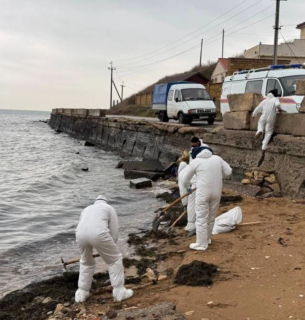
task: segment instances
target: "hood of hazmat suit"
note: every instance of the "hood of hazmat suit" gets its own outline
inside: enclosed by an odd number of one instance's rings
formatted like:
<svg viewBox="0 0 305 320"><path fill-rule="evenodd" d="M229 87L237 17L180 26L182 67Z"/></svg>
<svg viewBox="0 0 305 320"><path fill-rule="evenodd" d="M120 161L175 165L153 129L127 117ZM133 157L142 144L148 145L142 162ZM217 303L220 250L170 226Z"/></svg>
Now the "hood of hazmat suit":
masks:
<svg viewBox="0 0 305 320"><path fill-rule="evenodd" d="M184 173L185 173L188 166L186 162L181 162L178 169L178 187L179 185L180 196L184 196L187 192L187 190L184 186L183 181ZM184 207L187 206L188 201L188 197L186 197L181 200L181 201Z"/></svg>
<svg viewBox="0 0 305 320"><path fill-rule="evenodd" d="M191 244L189 248L196 250L206 250L211 236L221 197L223 182L223 178L231 175L232 171L231 167L220 157L212 154L212 152L207 149L205 149L197 155L196 159L193 159L187 169L187 171L184 176L184 187L189 189L192 177L196 174L196 187L197 187L195 203L196 223L196 237L197 235L196 243Z"/></svg>
<svg viewBox="0 0 305 320"><path fill-rule="evenodd" d="M82 211L79 223L76 230L76 240L81 252L80 267L80 272L78 284L79 288L75 295L75 302L84 302L89 296L89 292L91 288L95 267L95 259L92 257L93 249L97 251L108 266L110 279L113 289L113 296L115 301L121 301L130 298L133 294L132 290L125 289L124 284L124 268L122 262L122 255L117 245L118 237L118 228L119 228L117 215L115 209L106 202L108 200L103 196L99 196L96 200L94 204L86 208Z"/></svg>

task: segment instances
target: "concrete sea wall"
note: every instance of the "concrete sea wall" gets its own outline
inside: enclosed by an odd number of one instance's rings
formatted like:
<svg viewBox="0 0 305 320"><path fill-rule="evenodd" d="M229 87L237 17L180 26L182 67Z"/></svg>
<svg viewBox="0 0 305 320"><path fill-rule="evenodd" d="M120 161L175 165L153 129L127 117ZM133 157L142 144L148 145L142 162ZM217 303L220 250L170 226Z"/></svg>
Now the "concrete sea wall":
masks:
<svg viewBox="0 0 305 320"><path fill-rule="evenodd" d="M240 182L245 172L256 166L261 158L261 141L255 139L255 132L251 131L231 130L226 130L220 127L215 129L212 133L200 128L170 124L166 124L120 118L111 118L82 115L74 115L71 111L71 115L64 113L52 113L49 124L53 129L64 132L76 138L88 141L105 149L115 151L125 155L131 155L149 159L158 159L165 165L177 159L185 149L189 149L191 136L197 135L213 148L214 152L224 158L233 168L233 173L232 181ZM290 135L277 135L270 144L266 153L262 166L274 171L282 189L282 194L286 196L305 197L305 137L294 137Z"/></svg>

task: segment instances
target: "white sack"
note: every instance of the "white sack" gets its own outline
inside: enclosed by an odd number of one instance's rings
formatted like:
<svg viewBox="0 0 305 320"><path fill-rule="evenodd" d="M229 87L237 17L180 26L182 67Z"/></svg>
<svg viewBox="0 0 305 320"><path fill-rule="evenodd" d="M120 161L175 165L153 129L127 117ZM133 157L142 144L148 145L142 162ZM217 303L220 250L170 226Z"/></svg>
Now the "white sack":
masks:
<svg viewBox="0 0 305 320"><path fill-rule="evenodd" d="M229 232L235 229L236 225L242 222L242 211L240 207L236 207L219 216L215 219L215 223L212 234L214 235L216 234Z"/></svg>

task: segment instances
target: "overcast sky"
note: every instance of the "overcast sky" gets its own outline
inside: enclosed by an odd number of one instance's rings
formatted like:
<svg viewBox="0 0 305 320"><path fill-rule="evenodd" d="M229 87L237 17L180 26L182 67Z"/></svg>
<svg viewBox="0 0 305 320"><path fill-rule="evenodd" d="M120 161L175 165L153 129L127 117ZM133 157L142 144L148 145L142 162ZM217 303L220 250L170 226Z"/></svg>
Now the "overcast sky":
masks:
<svg viewBox="0 0 305 320"><path fill-rule="evenodd" d="M0 109L48 110L59 107L72 108L109 108L110 86L110 77L109 64L112 60L118 71L113 73L118 87L124 79L126 85L124 96L131 95L164 76L188 70L198 63L200 38L204 40L203 55L203 62L219 59L221 52L221 29L226 29L225 48L225 58L235 55L261 42L271 44L273 40L275 1L269 0L127 0L0 0ZM294 29L296 25L305 21L305 0L289 0L281 2L281 22L283 36L287 39L299 38L299 30ZM175 58L167 59L178 54ZM197 45L194 49L187 51Z"/></svg>

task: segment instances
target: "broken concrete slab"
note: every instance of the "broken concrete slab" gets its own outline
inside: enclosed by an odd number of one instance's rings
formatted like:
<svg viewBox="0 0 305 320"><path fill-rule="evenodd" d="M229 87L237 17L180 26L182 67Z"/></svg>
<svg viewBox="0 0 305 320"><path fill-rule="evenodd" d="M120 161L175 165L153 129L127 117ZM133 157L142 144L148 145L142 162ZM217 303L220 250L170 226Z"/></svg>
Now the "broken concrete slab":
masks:
<svg viewBox="0 0 305 320"><path fill-rule="evenodd" d="M129 171L133 170L142 171L161 172L164 170L163 166L159 160L144 160L142 161L120 161L117 166L116 168L124 168L124 169Z"/></svg>
<svg viewBox="0 0 305 320"><path fill-rule="evenodd" d="M125 319L134 320L154 320L158 319L171 320L187 320L184 316L176 312L176 306L171 302L165 302L159 304L150 306L145 308L136 308L138 307L124 309L117 312L118 314L116 318L118 320L127 320Z"/></svg>
<svg viewBox="0 0 305 320"><path fill-rule="evenodd" d="M250 128L250 112L246 111L242 111L238 112L226 112L223 117L224 127L225 129L238 130L249 130Z"/></svg>
<svg viewBox="0 0 305 320"><path fill-rule="evenodd" d="M232 94L227 96L230 109L231 112L246 111L252 111L259 105L262 100L263 102L263 97L261 94L253 93L246 93L244 94Z"/></svg>
<svg viewBox="0 0 305 320"><path fill-rule="evenodd" d="M299 112L301 113L305 113L305 99L304 97L301 103L301 107L300 105Z"/></svg>
<svg viewBox="0 0 305 320"><path fill-rule="evenodd" d="M152 181L150 179L144 178L138 178L140 179L135 179L130 181L130 187L136 189L141 189L145 188L152 187Z"/></svg>
<svg viewBox="0 0 305 320"><path fill-rule="evenodd" d="M147 178L151 180L156 181L160 178L164 178L165 177L165 173L163 172L154 172L148 171L130 170L126 170L125 169L124 174L125 179L134 179L143 178Z"/></svg>
<svg viewBox="0 0 305 320"><path fill-rule="evenodd" d="M305 95L305 79L301 80L298 80L296 83L296 95Z"/></svg>

